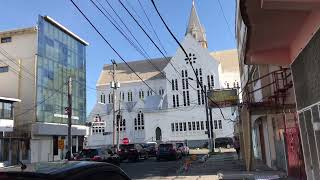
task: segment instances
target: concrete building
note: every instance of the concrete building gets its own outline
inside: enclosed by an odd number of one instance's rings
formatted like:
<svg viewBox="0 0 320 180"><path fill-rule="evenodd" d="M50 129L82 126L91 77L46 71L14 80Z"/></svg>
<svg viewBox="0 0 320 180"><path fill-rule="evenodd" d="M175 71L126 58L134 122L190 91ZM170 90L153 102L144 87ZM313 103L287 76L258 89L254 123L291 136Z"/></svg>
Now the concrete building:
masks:
<svg viewBox="0 0 320 180"><path fill-rule="evenodd" d="M159 58L151 60L152 64L146 60L133 61L128 63L151 88L147 87L124 63L117 64L116 71L116 81L120 82L121 86L117 91L116 107L120 106L122 118L120 125L120 139L127 137L132 142L163 141L187 141L190 147L200 147L208 141L206 117L205 104L205 99L201 91L200 85L209 89L217 89L227 87L220 84L220 74L219 70L220 64L210 53L207 48L208 45L205 33L193 4L191 10L190 16L185 36L181 43L188 53L189 57L201 81L201 85L197 83L195 75L189 63L181 49L177 50L173 57ZM105 65L97 82L97 102L89 116L88 121L99 123L92 126L92 135L88 137L88 145L92 146L112 144L112 110L113 105L112 90L110 87L112 65ZM216 137L233 137L233 121L237 117L232 115L232 108L221 108L226 119L222 118L219 109L211 109L209 114L213 121L213 129ZM239 82L239 75L233 78L229 77L223 81L229 81L231 89L234 81ZM235 55L231 58L220 59L223 65L226 59L237 62L237 56ZM226 52L220 52L221 56L225 57ZM221 69L228 69L224 65ZM226 74L230 70L225 70ZM121 102L119 106L119 98Z"/></svg>
<svg viewBox="0 0 320 180"><path fill-rule="evenodd" d="M283 110L283 119L282 132L277 131L287 139L284 144L286 147L285 153L287 169L289 175L310 179L320 179L320 171L319 167L320 153L319 149L320 145L319 134L319 115L320 93L319 74L320 68L318 51L320 35L320 1L287 0L289 1L272 0L257 1L249 0L238 0L237 15L237 38L242 78L242 82L250 81L251 73L255 66L264 66L268 68L279 66L287 68L292 77L287 80L292 79L293 92L288 92L288 96L295 102L295 107L278 107L277 110ZM250 113L243 111L241 120L243 129L243 144L246 149L244 154L248 164L250 155L252 150L250 143L250 131L245 131L253 128L250 123ZM289 126L286 115L291 108L292 119L296 119ZM262 93L262 90L256 93ZM303 152L303 156L299 155Z"/></svg>
<svg viewBox="0 0 320 180"><path fill-rule="evenodd" d="M0 151L0 167L2 167L7 164L11 164L16 163L17 159L21 159L23 158L18 156L23 156L23 151L18 150L20 149L16 149L10 148L16 146L20 143L22 144L20 145L25 145L23 139L18 139L11 135L14 129L14 108L15 110L14 104L22 101L19 99L4 97L0 97ZM1 73L7 72L8 69L2 66L0 68L1 69ZM16 150L18 151L13 151Z"/></svg>
<svg viewBox="0 0 320 180"><path fill-rule="evenodd" d="M3 96L21 99L21 103L17 104L15 111L15 117L13 136L28 139L27 145L19 148L24 148L27 154L21 158L29 162L50 161L64 158L66 151L67 119L65 113L65 107L67 107L67 81L70 75L73 79L73 118L72 134L73 138L72 150L74 152L82 148L83 141L85 133L86 105L86 65L85 67L86 57L85 48L88 44L82 39L48 16L39 16L37 25L34 27L4 31L0 32L1 43L0 44L0 58L1 68L7 70L0 73L0 83L2 87L0 90L0 95Z"/></svg>

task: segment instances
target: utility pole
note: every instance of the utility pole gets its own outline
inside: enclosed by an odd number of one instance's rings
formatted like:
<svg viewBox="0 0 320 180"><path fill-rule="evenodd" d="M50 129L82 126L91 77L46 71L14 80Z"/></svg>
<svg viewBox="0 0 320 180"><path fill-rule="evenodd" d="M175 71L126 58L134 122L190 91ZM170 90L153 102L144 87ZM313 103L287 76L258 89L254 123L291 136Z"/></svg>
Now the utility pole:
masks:
<svg viewBox="0 0 320 180"><path fill-rule="evenodd" d="M119 150L120 142L120 121L122 121L121 111L120 110L121 96L119 98L119 107L118 114L119 116L117 117L119 117L117 121L118 132L117 133L117 150Z"/></svg>
<svg viewBox="0 0 320 180"><path fill-rule="evenodd" d="M112 64L113 64L113 68L112 73L113 80L110 85L113 90L113 96L112 94L113 99L112 104L113 102L113 147L115 146L116 142L116 119L117 121L116 116L116 92L117 88L121 87L120 86L120 83L116 82L116 68L117 64L116 63L114 60L111 60Z"/></svg>
<svg viewBox="0 0 320 180"><path fill-rule="evenodd" d="M112 73L113 81L111 83L111 88L113 89L112 93L113 91L113 96L112 100L113 106L113 146L115 146L116 138L115 140L116 126L116 122L115 124L116 118L116 110L115 112L116 106L116 101L115 86L116 88L115 83L115 78L116 64L114 60L111 60L111 61L113 65L112 67L113 67Z"/></svg>
<svg viewBox="0 0 320 180"><path fill-rule="evenodd" d="M68 149L67 154L66 156L69 161L71 159L72 139L71 134L72 118L72 79L73 78L69 77L68 84L68 105L67 109L68 119L68 142L67 147Z"/></svg>
<svg viewBox="0 0 320 180"><path fill-rule="evenodd" d="M210 147L208 147L210 151L212 148L212 143L211 136L212 138L211 133L212 135L211 128L211 124L209 120L208 105L207 98L207 94L206 85L204 85L204 90L203 94L204 92L205 103L206 119L206 121L208 125L207 131L208 133L208 145Z"/></svg>

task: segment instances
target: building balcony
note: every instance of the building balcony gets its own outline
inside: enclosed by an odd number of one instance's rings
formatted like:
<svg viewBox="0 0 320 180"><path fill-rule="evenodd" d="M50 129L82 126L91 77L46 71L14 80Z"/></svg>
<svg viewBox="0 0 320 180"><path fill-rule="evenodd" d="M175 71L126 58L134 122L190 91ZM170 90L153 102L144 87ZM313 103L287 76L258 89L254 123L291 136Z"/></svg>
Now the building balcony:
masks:
<svg viewBox="0 0 320 180"><path fill-rule="evenodd" d="M315 32L317 31L320 24L320 1L316 0L238 0L237 12L237 37L239 54L241 55L245 64L263 64L286 65L291 64L312 37ZM245 25L246 29L245 35L242 35L242 21Z"/></svg>

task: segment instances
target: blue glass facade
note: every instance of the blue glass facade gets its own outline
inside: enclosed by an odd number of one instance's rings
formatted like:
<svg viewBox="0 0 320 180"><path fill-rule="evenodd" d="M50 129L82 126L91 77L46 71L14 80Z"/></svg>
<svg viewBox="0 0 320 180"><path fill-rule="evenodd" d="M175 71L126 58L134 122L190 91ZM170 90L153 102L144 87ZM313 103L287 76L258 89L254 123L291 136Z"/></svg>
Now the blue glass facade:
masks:
<svg viewBox="0 0 320 180"><path fill-rule="evenodd" d="M85 45L67 32L62 28L46 19L45 17L39 16L38 25L38 41L37 76L37 116L36 120L39 122L60 123L67 123L67 118L66 118L60 116L65 114L65 107L67 107L67 82L70 75L73 81L72 84L72 90L73 116L78 117L79 118L73 118L73 124L78 124L82 125L85 123L86 113L86 58Z"/></svg>

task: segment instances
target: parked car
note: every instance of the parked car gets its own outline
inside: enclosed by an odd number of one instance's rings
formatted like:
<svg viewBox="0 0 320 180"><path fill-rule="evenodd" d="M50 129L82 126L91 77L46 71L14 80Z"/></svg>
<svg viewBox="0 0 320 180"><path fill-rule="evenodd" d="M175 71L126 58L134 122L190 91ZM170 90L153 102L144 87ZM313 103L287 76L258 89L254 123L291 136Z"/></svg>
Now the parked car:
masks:
<svg viewBox="0 0 320 180"><path fill-rule="evenodd" d="M189 147L183 142L176 142L176 145L178 149L183 153L181 154L185 156L189 155Z"/></svg>
<svg viewBox="0 0 320 180"><path fill-rule="evenodd" d="M157 160L166 159L172 159L176 160L181 158L182 156L181 150L178 148L177 147L175 143L161 143L160 145L159 143L157 154Z"/></svg>
<svg viewBox="0 0 320 180"><path fill-rule="evenodd" d="M233 147L233 139L230 137L218 137L220 138L216 138L215 141L215 147L217 148L221 147L225 148L229 148Z"/></svg>
<svg viewBox="0 0 320 180"><path fill-rule="evenodd" d="M125 159L136 161L140 160L140 158L148 159L148 154L145 148L140 144L126 144L128 145L122 144L119 149L118 154L120 156L120 160L127 160Z"/></svg>
<svg viewBox="0 0 320 180"><path fill-rule="evenodd" d="M79 152L74 158L74 160L81 161L93 161L102 162L106 162L119 166L120 164L120 160L119 156L110 149L104 148L91 148L89 149L84 149Z"/></svg>
<svg viewBox="0 0 320 180"><path fill-rule="evenodd" d="M42 162L29 164L18 166L12 166L8 167L0 168L0 180L20 180L24 179L31 180L87 180L92 179L99 180L103 180L107 177L108 180L130 180L126 173L118 167L108 163L95 162L83 161L57 161L53 162Z"/></svg>
<svg viewBox="0 0 320 180"><path fill-rule="evenodd" d="M147 152L149 157L155 157L157 152L157 143L155 142L149 142L142 144L144 148L145 148Z"/></svg>

